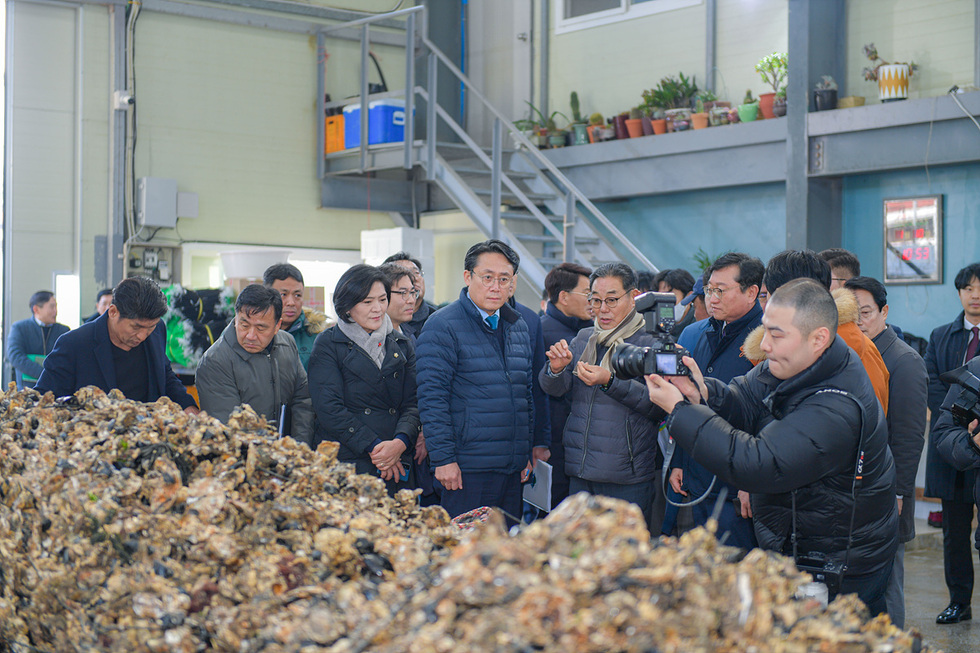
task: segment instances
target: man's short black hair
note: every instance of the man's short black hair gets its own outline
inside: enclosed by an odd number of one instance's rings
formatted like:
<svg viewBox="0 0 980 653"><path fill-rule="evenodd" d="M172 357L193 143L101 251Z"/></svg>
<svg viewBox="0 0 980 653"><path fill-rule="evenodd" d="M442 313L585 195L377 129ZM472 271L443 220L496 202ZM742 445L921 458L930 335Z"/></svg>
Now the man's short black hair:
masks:
<svg viewBox="0 0 980 653"><path fill-rule="evenodd" d="M844 283L844 287L851 290L855 290L859 289L867 291L872 297L880 312L887 304L887 291L884 285L879 281L871 277L863 276L857 276L849 279Z"/></svg>
<svg viewBox="0 0 980 653"><path fill-rule="evenodd" d="M770 259L765 269L763 281L771 298L778 288L791 280L801 278L807 278L815 280L829 290L831 283L831 272L830 265L811 250L786 250L775 255Z"/></svg>
<svg viewBox="0 0 980 653"><path fill-rule="evenodd" d="M636 272L637 280L637 289L642 292L649 291L657 291L660 282L669 270L662 270L656 273L656 274L648 270L641 270Z"/></svg>
<svg viewBox="0 0 980 653"><path fill-rule="evenodd" d="M691 292L695 284L695 278L686 270L682 268L669 269L664 272L663 277L658 280L658 285L650 288L650 290L659 291L659 283L665 283L669 286L671 290L681 290L685 296Z"/></svg>
<svg viewBox="0 0 980 653"><path fill-rule="evenodd" d="M515 276L518 272L521 257L508 245L502 241L497 239L490 239L474 245L467 250L464 260L464 270L473 272L478 259L480 255L488 253L495 253L503 255L512 266Z"/></svg>
<svg viewBox="0 0 980 653"><path fill-rule="evenodd" d="M958 271L954 281L954 285L957 290L962 290L971 284L974 278L980 281L980 262L975 262L970 264Z"/></svg>
<svg viewBox="0 0 980 653"><path fill-rule="evenodd" d="M810 278L797 278L789 281L781 286L778 291L772 294L767 305L767 310L770 305L787 307L795 310L793 323L804 337L808 336L816 329L820 327L828 328L832 340L837 331L838 312L835 300L827 288Z"/></svg>
<svg viewBox="0 0 980 653"><path fill-rule="evenodd" d="M239 294L236 300L235 307L236 314L241 313L248 317L264 314L271 306L276 323L282 318L282 300L281 295L278 291L260 284L252 284L245 287Z"/></svg>
<svg viewBox="0 0 980 653"><path fill-rule="evenodd" d="M570 262L563 262L550 270L546 276L544 282L547 298L552 304L557 304L561 291L572 291L578 285L581 275L588 279L593 270L578 264Z"/></svg>
<svg viewBox="0 0 980 653"><path fill-rule="evenodd" d="M590 289L596 279L608 277L615 277L621 280L624 290L629 291L637 288L637 282L636 273L626 264L617 262L604 264L595 269L590 276Z"/></svg>
<svg viewBox="0 0 980 653"><path fill-rule="evenodd" d="M861 275L861 269L859 259L851 252L842 248L832 248L821 251L818 255L826 261L827 261L831 268L845 268L855 277Z"/></svg>
<svg viewBox="0 0 980 653"><path fill-rule="evenodd" d="M112 305L116 306L120 319L153 320L161 318L167 313L167 302L162 292L157 284L147 277L138 276L125 279L118 284L113 291L113 298Z"/></svg>
<svg viewBox="0 0 980 653"><path fill-rule="evenodd" d="M265 286L271 287L275 281L291 278L305 285L302 274L296 266L288 263L278 263L272 265L266 269L263 275L263 282Z"/></svg>
<svg viewBox="0 0 980 653"><path fill-rule="evenodd" d="M741 252L729 252L720 256L705 270L705 284L713 273L726 268L734 266L738 268L736 279L742 292L753 286L760 287L766 270L760 259Z"/></svg>
<svg viewBox="0 0 980 653"><path fill-rule="evenodd" d="M33 293L29 300L29 309L33 312L34 306L42 306L47 303L55 295L50 291L43 290Z"/></svg>
<svg viewBox="0 0 980 653"><path fill-rule="evenodd" d="M333 302L338 318L348 324L352 322L349 315L350 310L368 296L376 282L382 283L390 301L391 285L385 273L376 267L364 264L357 264L348 269L340 278L334 291Z"/></svg>
<svg viewBox="0 0 980 653"><path fill-rule="evenodd" d="M422 266L420 261L409 253L404 251L400 251L386 258L382 263L382 265L399 261L410 261L418 268L419 272L422 272Z"/></svg>
<svg viewBox="0 0 980 653"><path fill-rule="evenodd" d="M97 293L96 300L96 304L104 296L112 296L114 290L110 288L106 288L101 290Z"/></svg>
<svg viewBox="0 0 980 653"><path fill-rule="evenodd" d="M377 267L386 277L390 288L396 284L403 278L407 276L414 287L417 281L413 272L408 268L393 262L387 262Z"/></svg>

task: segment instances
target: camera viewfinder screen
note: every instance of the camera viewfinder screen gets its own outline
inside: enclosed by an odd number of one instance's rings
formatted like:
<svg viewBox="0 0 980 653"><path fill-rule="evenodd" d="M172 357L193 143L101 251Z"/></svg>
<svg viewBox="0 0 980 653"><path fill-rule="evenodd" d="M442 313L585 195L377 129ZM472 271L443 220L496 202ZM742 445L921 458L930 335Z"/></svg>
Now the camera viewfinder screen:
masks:
<svg viewBox="0 0 980 653"><path fill-rule="evenodd" d="M656 354L657 368L662 375L677 375L677 359L675 354Z"/></svg>
<svg viewBox="0 0 980 653"><path fill-rule="evenodd" d="M674 307L671 305L665 304L658 304L658 308L659 312L658 317L660 321L667 319L673 319L675 314L674 313Z"/></svg>

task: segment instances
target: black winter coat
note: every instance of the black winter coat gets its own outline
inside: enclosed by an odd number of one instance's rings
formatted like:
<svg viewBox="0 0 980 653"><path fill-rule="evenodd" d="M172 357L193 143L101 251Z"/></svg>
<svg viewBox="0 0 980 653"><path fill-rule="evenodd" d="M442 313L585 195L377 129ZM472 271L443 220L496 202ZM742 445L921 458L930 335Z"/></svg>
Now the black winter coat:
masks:
<svg viewBox="0 0 980 653"><path fill-rule="evenodd" d="M903 497L903 508L899 520L899 541L903 543L914 539L915 482L923 446L925 433L928 378L923 360L915 350L898 337L892 327L886 327L873 341L882 357L889 372L889 409L886 419L889 436L889 443L896 469L896 493Z"/></svg>
<svg viewBox="0 0 980 653"><path fill-rule="evenodd" d="M964 315L962 311L953 322L936 328L931 335L924 360L929 377L928 396L928 406L931 412L930 433L936 424L942 403L949 389L949 384L939 379L942 374L963 365L970 334L964 327ZM974 470L959 471L955 469L939 454L934 436L930 435L926 445L927 458L924 496L967 503L972 501L971 493L975 480ZM956 481L958 474L964 476L958 490Z"/></svg>
<svg viewBox="0 0 980 653"><path fill-rule="evenodd" d="M932 437L939 453L947 463L957 470L969 471L975 475L975 481L972 487L974 503L980 505L980 468L980 450L972 444L969 432L954 421L948 409L952 402L962 390L959 385L955 385L949 391L932 432ZM968 369L975 375L980 375L980 357L975 357L968 365ZM980 527L975 534L975 546L980 550Z"/></svg>
<svg viewBox="0 0 980 653"><path fill-rule="evenodd" d="M363 349L350 340L338 327L334 326L320 334L315 341L309 364L309 387L316 419L312 446L314 450L321 441L330 440L340 443L338 460L370 465L370 449L377 440L388 441L400 434L407 436L411 443L401 458L406 467L411 460L420 427L416 384L415 351L407 337L396 331L388 335L385 344L386 354L380 369Z"/></svg>
<svg viewBox="0 0 980 653"><path fill-rule="evenodd" d="M540 371L539 378L543 390L555 398L571 394L571 412L565 424L564 435L565 469L567 475L595 482L632 484L653 480L662 464L662 457L658 456L658 430L665 413L649 400L649 393L642 378L629 380L614 377L608 391L602 391L599 386L588 386L572 373L580 359L592 330L587 329L580 332L570 344L573 360L558 376L551 376L547 365ZM643 347L654 345L653 337L642 330L625 339L628 344ZM601 360L605 349L599 347L596 360Z"/></svg>
<svg viewBox="0 0 980 653"><path fill-rule="evenodd" d="M844 390L863 405L864 445L863 481L858 490L848 575L859 576L880 571L892 562L897 546L897 511L894 487L894 464L889 450L886 421L860 359L838 336L815 364L788 380L779 380L770 373L768 360L727 385L713 379L705 379L709 392L709 405L677 404L667 423L673 438L705 467L729 483L750 492L756 533L760 547L792 555L792 494L796 493L796 524L800 553L820 552L842 562L847 545L853 503L852 492L862 412L855 401L839 393Z"/></svg>

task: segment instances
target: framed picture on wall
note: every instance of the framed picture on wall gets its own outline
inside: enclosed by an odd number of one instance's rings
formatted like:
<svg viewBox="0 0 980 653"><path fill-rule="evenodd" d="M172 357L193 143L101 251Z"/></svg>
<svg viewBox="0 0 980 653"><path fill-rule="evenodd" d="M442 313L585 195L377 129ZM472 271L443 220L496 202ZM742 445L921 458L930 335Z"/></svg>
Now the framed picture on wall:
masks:
<svg viewBox="0 0 980 653"><path fill-rule="evenodd" d="M884 199L883 205L884 247L884 284L941 284L943 267L943 195L932 195L919 197Z"/></svg>

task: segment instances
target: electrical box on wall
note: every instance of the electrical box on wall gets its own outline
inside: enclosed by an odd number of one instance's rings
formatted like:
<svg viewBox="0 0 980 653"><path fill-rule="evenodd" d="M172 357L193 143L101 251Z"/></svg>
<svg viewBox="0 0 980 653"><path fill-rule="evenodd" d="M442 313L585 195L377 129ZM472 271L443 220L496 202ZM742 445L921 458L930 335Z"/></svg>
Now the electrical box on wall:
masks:
<svg viewBox="0 0 980 653"><path fill-rule="evenodd" d="M155 228L175 228L177 220L177 180L151 177L143 177L138 180L137 187L137 225Z"/></svg>
<svg viewBox="0 0 980 653"><path fill-rule="evenodd" d="M150 278L164 286L176 283L180 280L175 277L175 271L179 270L179 248L171 246L164 246L147 243L129 245L126 253L125 260L126 268L125 277L134 276L144 276Z"/></svg>

